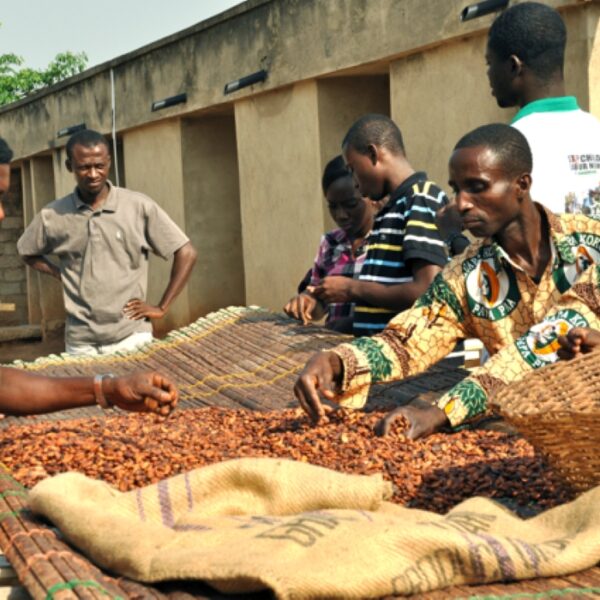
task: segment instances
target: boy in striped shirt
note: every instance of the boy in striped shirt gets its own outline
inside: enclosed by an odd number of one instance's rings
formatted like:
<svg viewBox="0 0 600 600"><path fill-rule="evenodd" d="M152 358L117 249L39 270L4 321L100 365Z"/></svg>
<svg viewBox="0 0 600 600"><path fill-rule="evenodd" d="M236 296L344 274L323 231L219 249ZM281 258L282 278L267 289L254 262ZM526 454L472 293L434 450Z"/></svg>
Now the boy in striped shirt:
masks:
<svg viewBox="0 0 600 600"><path fill-rule="evenodd" d="M389 199L375 218L373 230L368 239L367 253L358 279L327 277L313 293L324 302L354 302L353 335L358 336L369 336L380 332L396 314L412 306L414 302L428 287L447 262L446 248L435 223L436 211L449 202L446 194L422 172L416 172L406 159L401 132L395 123L387 116L376 114L366 114L354 123L344 138L342 146L345 161L352 171L361 195L378 201L389 195Z"/></svg>

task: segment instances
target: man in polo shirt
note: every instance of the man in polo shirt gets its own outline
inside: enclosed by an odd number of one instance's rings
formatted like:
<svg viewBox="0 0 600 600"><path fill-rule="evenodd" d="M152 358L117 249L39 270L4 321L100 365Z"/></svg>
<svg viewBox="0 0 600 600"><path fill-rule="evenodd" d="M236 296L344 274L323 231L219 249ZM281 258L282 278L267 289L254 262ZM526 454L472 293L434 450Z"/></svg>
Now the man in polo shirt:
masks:
<svg viewBox="0 0 600 600"><path fill-rule="evenodd" d="M415 171L407 160L400 130L389 117L378 114L367 114L356 121L345 136L342 146L345 161L352 171L362 196L378 201L389 195L389 200L377 214L368 241L366 257L358 278L327 277L312 293L325 302L354 302L353 335L367 336L379 333L396 314L410 307L426 289L447 262L446 249L435 224L435 213L449 201L444 192L434 183L428 180L426 173Z"/></svg>
<svg viewBox="0 0 600 600"><path fill-rule="evenodd" d="M410 436L419 437L447 425L457 426L486 411L488 397L502 387L521 378L528 372L557 360L558 338L574 328L598 328L600 320L599 270L593 263L600 263L600 222L583 215L556 215L530 198L532 157L527 141L519 131L507 125L495 124L480 127L464 136L456 145L449 162L450 182L463 225L477 240L450 262L412 308L396 316L381 334L338 346L311 358L300 375L293 391L304 409L316 421L325 414L319 396L356 408L364 406L372 383L401 379L424 371L447 353L458 339L478 336L493 357L442 397L434 407L400 407L382 422L381 431L385 432L395 417L401 412L411 420Z"/></svg>
<svg viewBox="0 0 600 600"><path fill-rule="evenodd" d="M525 135L531 148L533 158L532 185L531 194L533 199L543 204L555 213L579 212L600 218L600 121L590 114L581 110L574 96L565 96L565 86L563 74L566 39L566 27L559 13L549 6L536 2L524 2L511 7L497 17L489 32L486 56L490 86L499 106L504 108L518 106L520 110L510 123Z"/></svg>
<svg viewBox="0 0 600 600"><path fill-rule="evenodd" d="M178 397L177 389L169 379L157 373L136 373L118 377L100 374L86 377L46 377L14 368L0 367L0 414L21 415L43 413L92 405L96 403L105 408L114 405L126 410L135 411L153 411L165 416L175 407ZM14 154L5 140L0 137L0 225L4 218L3 198L10 188L10 163Z"/></svg>
<svg viewBox="0 0 600 600"><path fill-rule="evenodd" d="M66 351L71 354L95 355L133 349L153 339L151 319L161 318L187 282L197 255L188 238L156 203L145 195L112 185L108 180L111 158L107 141L99 132L84 130L73 135L68 141L66 167L75 177L77 185L73 193L46 206L34 218L18 242L18 252L29 266L62 281L66 314ZM168 284L158 304L154 305L146 302L149 252L167 259L173 256L173 264ZM48 259L49 253L59 256L59 267Z"/></svg>

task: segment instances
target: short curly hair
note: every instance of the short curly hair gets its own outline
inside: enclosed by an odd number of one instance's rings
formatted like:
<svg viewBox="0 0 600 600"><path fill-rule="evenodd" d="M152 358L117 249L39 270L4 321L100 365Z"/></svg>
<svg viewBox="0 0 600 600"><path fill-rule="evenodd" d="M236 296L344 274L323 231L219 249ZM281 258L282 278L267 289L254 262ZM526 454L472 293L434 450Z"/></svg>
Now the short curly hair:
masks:
<svg viewBox="0 0 600 600"><path fill-rule="evenodd" d="M536 2L524 2L511 7L499 15L492 24L488 37L488 46L500 60L506 60L512 55L517 56L539 79L546 81L557 73L563 74L565 49L567 33L565 25L559 13L549 6Z"/></svg>
<svg viewBox="0 0 600 600"><path fill-rule="evenodd" d="M531 173L533 162L531 150L526 138L518 129L505 124L496 123L481 126L466 134L456 143L454 150L480 146L489 148L496 154L507 174L511 176L517 176L525 172Z"/></svg>
<svg viewBox="0 0 600 600"><path fill-rule="evenodd" d="M369 113L362 116L351 126L344 138L342 144L342 148L350 147L360 154L364 155L368 153L368 146L372 144L377 146L384 147L394 154L405 154L405 150L402 135L399 128L393 120L385 115L373 113Z"/></svg>

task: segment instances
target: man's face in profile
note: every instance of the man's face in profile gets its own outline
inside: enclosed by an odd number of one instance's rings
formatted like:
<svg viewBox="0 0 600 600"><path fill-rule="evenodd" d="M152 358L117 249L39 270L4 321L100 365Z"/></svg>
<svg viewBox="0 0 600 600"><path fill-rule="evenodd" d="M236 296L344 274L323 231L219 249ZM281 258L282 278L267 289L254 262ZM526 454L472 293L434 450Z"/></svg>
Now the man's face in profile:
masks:
<svg viewBox="0 0 600 600"><path fill-rule="evenodd" d="M499 107L504 108L512 107L517 105L519 99L513 88L513 79L514 75L512 71L513 62L510 58L503 60L488 46L486 52L487 74L492 94L494 96Z"/></svg>

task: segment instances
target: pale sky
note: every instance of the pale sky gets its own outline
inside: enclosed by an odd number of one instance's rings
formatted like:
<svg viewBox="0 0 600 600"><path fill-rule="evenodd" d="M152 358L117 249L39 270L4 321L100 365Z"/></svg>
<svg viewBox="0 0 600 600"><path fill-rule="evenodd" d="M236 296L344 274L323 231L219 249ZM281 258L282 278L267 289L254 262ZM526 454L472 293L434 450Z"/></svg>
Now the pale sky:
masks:
<svg viewBox="0 0 600 600"><path fill-rule="evenodd" d="M188 27L241 3L241 0L104 0L99 3L71 0L22 0L15 2L3 0L0 6L0 54L13 53L25 58L25 66L33 68L45 68L58 53L69 50L73 52L85 52L88 56L88 68L104 62Z"/></svg>

